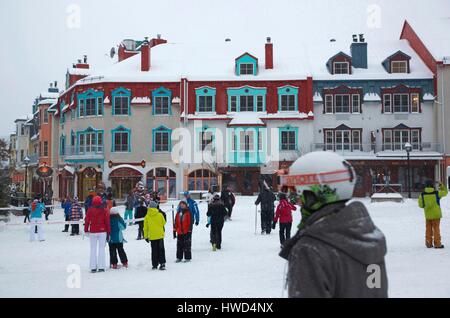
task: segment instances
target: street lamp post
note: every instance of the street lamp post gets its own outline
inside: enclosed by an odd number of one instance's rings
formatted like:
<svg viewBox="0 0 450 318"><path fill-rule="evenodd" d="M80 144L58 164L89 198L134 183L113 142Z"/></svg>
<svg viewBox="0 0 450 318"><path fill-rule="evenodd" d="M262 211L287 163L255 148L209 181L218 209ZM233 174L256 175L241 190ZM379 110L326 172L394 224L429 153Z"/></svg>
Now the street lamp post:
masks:
<svg viewBox="0 0 450 318"><path fill-rule="evenodd" d="M407 153L407 175L408 181L407 179L408 193L408 198L410 199L412 198L411 191L411 171L410 158L410 154L412 150L413 147L412 147L411 143L406 143L404 147Z"/></svg>
<svg viewBox="0 0 450 318"><path fill-rule="evenodd" d="M28 172L28 168L30 161L30 159L27 155L23 161L25 165L25 183L24 188L25 200L27 200L27 186Z"/></svg>

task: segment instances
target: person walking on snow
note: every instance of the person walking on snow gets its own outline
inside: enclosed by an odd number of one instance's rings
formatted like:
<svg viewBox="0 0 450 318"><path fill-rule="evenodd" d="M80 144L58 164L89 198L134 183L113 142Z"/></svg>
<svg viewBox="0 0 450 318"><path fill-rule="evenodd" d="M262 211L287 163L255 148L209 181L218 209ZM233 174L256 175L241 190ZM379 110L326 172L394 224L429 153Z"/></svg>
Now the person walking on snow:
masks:
<svg viewBox="0 0 450 318"><path fill-rule="evenodd" d="M280 223L279 229L280 241L281 247L283 248L284 243L291 238L291 233L292 225L293 221L292 212L298 210L295 206L288 201L287 197L284 193L280 193L279 198L280 198L280 202L276 210L276 214L273 223L273 228L274 230L279 220Z"/></svg>
<svg viewBox="0 0 450 318"><path fill-rule="evenodd" d="M181 201L178 207L178 211L176 217L175 216L174 232L177 239L177 251L176 253L177 263L181 263L184 257L185 262L190 262L192 258L192 254L191 249L192 241L193 217L188 205L185 201Z"/></svg>
<svg viewBox="0 0 450 318"><path fill-rule="evenodd" d="M79 202L77 197L75 197L72 205L71 210L70 221L73 222L78 222L83 219L83 212L81 204ZM79 223L75 223L71 225L71 236L79 235L80 233L80 225Z"/></svg>
<svg viewBox="0 0 450 318"><path fill-rule="evenodd" d="M72 208L72 203L69 197L66 198L66 199L62 201L61 206L62 209L64 209L65 222L68 222L70 221L71 214ZM64 227L63 233L67 233L69 230L69 225L70 224L66 223Z"/></svg>
<svg viewBox="0 0 450 318"><path fill-rule="evenodd" d="M92 207L88 210L86 214L84 232L89 235L91 252L90 257L90 268L92 273L101 272L105 272L105 250L106 242L108 242L111 231L110 220L110 215L101 197L97 196L93 198Z"/></svg>
<svg viewBox="0 0 450 318"><path fill-rule="evenodd" d="M441 242L440 226L440 222L442 217L442 211L440 205L440 200L448 194L448 189L444 184L440 183L438 192L436 190L433 181L430 180L426 182L424 192L420 196L418 202L420 208L424 209L425 216L426 222L426 247L429 248L443 249L444 247Z"/></svg>
<svg viewBox="0 0 450 318"><path fill-rule="evenodd" d="M286 186L295 186L302 199L303 209L310 212L298 233L290 240L286 242L280 256L288 260L287 286L290 298L386 298L388 294L388 282L385 263L387 249L385 236L374 224L365 206L360 202L347 203L352 199L356 181L356 174L353 168L343 157L331 152L314 152L301 157L291 166L289 175L283 178Z"/></svg>
<svg viewBox="0 0 450 318"><path fill-rule="evenodd" d="M136 207L135 218L136 219L143 219L146 217L148 208L146 207L145 202L143 198L139 199L140 205L137 209ZM144 221L137 221L136 223L138 226L138 235L137 240L142 240L144 237Z"/></svg>
<svg viewBox="0 0 450 318"><path fill-rule="evenodd" d="M126 224L120 215L118 207L113 207L110 212L110 218L111 232L109 242L110 265L112 269L118 269L118 261L117 254L118 254L123 267L128 268L128 259L124 249L124 244L126 241L123 236L122 231L126 229Z"/></svg>
<svg viewBox="0 0 450 318"><path fill-rule="evenodd" d="M255 203L256 207L261 203L261 221L262 235L266 234L270 234L272 229L272 221L274 218L274 203L276 200L275 196L265 181L264 180L262 189Z"/></svg>
<svg viewBox="0 0 450 318"><path fill-rule="evenodd" d="M133 191L130 191L127 197L125 204L125 210L124 219L125 221L129 220L133 220L133 212L135 205L135 197Z"/></svg>
<svg viewBox="0 0 450 318"><path fill-rule="evenodd" d="M166 261L164 243L165 232L164 228L166 221L163 215L158 210L156 202L151 201L149 205L148 211L144 223L144 237L147 243L151 243L152 269L154 270L158 269L158 264L161 271L166 270Z"/></svg>
<svg viewBox="0 0 450 318"><path fill-rule="evenodd" d="M221 201L220 196L218 194L214 196L213 201L208 207L207 215L209 219L209 223L208 223L207 227L211 226L211 234L210 234L213 251L221 250L222 244L222 230L224 226L225 218L229 215L227 209Z"/></svg>
<svg viewBox="0 0 450 318"><path fill-rule="evenodd" d="M221 199L228 212L227 214L227 218L230 220L231 220L233 209L235 205L235 197L231 190L230 190L228 186L226 186L224 190L221 193Z"/></svg>
<svg viewBox="0 0 450 318"><path fill-rule="evenodd" d="M39 200L35 199L37 200L34 200L29 208L30 210L30 240L32 243L35 239L37 229L37 232L39 241L41 242L45 241L44 233L42 225L43 220L42 219L45 208L44 204L39 202Z"/></svg>

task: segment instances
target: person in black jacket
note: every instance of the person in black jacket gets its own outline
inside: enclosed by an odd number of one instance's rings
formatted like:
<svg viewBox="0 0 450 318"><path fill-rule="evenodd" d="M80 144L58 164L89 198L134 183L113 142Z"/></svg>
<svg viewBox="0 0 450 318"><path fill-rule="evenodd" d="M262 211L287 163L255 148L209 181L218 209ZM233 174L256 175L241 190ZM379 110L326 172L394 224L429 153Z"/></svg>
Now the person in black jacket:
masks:
<svg viewBox="0 0 450 318"><path fill-rule="evenodd" d="M211 240L213 251L220 250L222 243L222 231L225 221L225 217L229 214L226 208L220 199L220 197L218 194L214 196L213 201L208 207L207 215L209 220L207 227L210 225L211 227Z"/></svg>
<svg viewBox="0 0 450 318"><path fill-rule="evenodd" d="M235 197L231 190L230 190L228 186L226 186L224 190L223 190L221 194L221 198L220 198L228 211L228 215L227 213L228 219L232 220L231 219L231 218L233 210L235 203Z"/></svg>
<svg viewBox="0 0 450 318"><path fill-rule="evenodd" d="M270 234L272 229L272 222L274 218L274 202L277 200L274 194L265 182L264 183L262 189L255 203L255 205L261 204L261 226L262 230L261 234Z"/></svg>
<svg viewBox="0 0 450 318"><path fill-rule="evenodd" d="M135 213L135 219L142 219L146 217L148 209L147 208L143 199L140 199L139 202L139 207L136 208ZM144 221L137 221L136 223L138 226L138 235L137 240L142 240L144 237Z"/></svg>

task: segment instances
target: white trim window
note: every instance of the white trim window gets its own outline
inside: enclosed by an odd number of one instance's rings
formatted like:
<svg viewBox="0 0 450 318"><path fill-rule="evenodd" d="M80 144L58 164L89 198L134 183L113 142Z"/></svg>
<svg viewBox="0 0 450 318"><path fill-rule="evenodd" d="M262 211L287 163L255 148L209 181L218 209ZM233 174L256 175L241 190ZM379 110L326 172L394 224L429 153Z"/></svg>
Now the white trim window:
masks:
<svg viewBox="0 0 450 318"><path fill-rule="evenodd" d="M406 61L391 61L391 73L396 74L403 74L408 73L408 62Z"/></svg>
<svg viewBox="0 0 450 318"><path fill-rule="evenodd" d="M413 150L420 150L421 144L421 136L420 129L386 129L383 133L384 150L399 151L404 150L404 145L407 143L411 143L413 147Z"/></svg>
<svg viewBox="0 0 450 318"><path fill-rule="evenodd" d="M254 75L254 64L252 63L241 63L240 66L240 75Z"/></svg>
<svg viewBox="0 0 450 318"><path fill-rule="evenodd" d="M350 113L350 95L342 95L339 94L335 95L335 113L339 114L340 113Z"/></svg>
<svg viewBox="0 0 450 318"><path fill-rule="evenodd" d="M411 113L419 113L420 111L420 98L419 94L415 93L411 94Z"/></svg>
<svg viewBox="0 0 450 318"><path fill-rule="evenodd" d="M325 129L325 150L330 151L362 151L361 136L361 129L350 129L344 130L340 129L336 130L330 129Z"/></svg>
<svg viewBox="0 0 450 318"><path fill-rule="evenodd" d="M350 74L350 66L349 62L334 62L333 65L333 74Z"/></svg>
<svg viewBox="0 0 450 318"><path fill-rule="evenodd" d="M392 95L390 94L384 94L383 97L383 105L384 113L392 113Z"/></svg>
<svg viewBox="0 0 450 318"><path fill-rule="evenodd" d="M361 101L361 96L358 94L353 94L352 97L352 113L361 113L361 104L360 99Z"/></svg>
<svg viewBox="0 0 450 318"><path fill-rule="evenodd" d="M410 100L409 94L393 94L393 112L396 113L408 113L410 112L409 103L409 98Z"/></svg>
<svg viewBox="0 0 450 318"><path fill-rule="evenodd" d="M333 108L333 95L325 95L325 114L332 114L334 113Z"/></svg>

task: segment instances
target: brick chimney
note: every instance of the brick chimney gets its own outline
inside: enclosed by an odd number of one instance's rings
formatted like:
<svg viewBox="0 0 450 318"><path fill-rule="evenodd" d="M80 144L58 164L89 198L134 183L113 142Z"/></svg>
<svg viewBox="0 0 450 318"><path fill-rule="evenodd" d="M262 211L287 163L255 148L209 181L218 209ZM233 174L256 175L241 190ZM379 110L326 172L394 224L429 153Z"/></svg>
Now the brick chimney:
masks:
<svg viewBox="0 0 450 318"><path fill-rule="evenodd" d="M151 64L151 52L150 44L147 37L145 40L142 44L141 47L141 71L146 72L147 72L150 70Z"/></svg>
<svg viewBox="0 0 450 318"><path fill-rule="evenodd" d="M165 44L167 43L167 40L162 39L160 34L158 34L156 40L154 37L150 42L150 48L152 48L158 45Z"/></svg>
<svg viewBox="0 0 450 318"><path fill-rule="evenodd" d="M274 68L273 63L273 43L271 43L271 39L269 36L267 39L267 42L265 46L265 68L268 69L272 69Z"/></svg>

